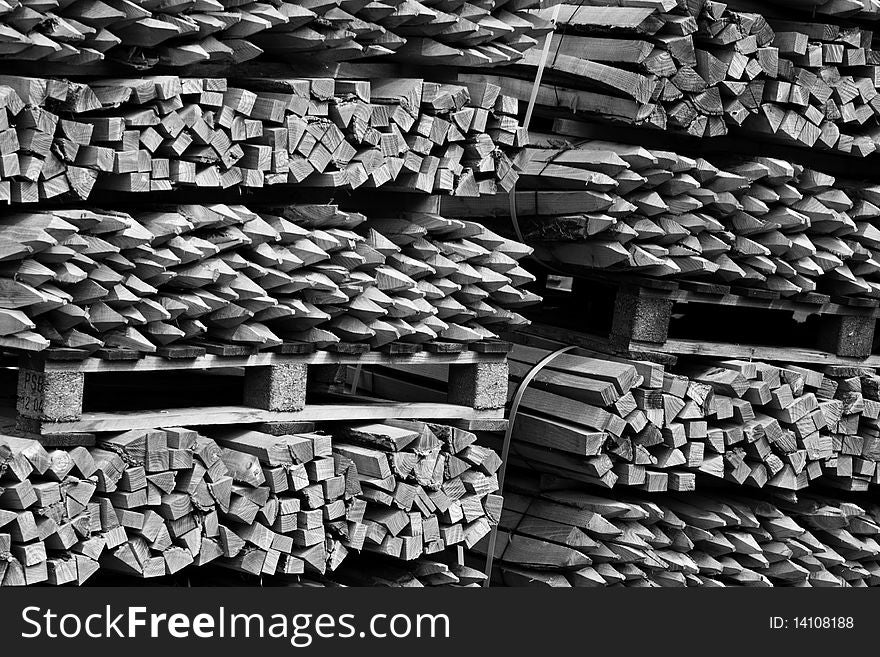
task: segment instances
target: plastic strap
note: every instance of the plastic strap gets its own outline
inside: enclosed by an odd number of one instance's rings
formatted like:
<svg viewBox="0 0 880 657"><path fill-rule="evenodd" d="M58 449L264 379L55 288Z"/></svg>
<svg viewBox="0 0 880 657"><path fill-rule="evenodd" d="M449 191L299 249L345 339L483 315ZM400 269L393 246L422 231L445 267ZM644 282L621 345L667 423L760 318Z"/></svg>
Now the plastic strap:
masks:
<svg viewBox="0 0 880 657"><path fill-rule="evenodd" d="M529 100L523 125L523 129L527 131L529 127L536 102L545 66L548 58L553 36L561 5L557 4L555 8L551 19L554 29L546 35L541 57L539 61ZM516 190L516 185L514 184L511 189L509 196L510 210L513 227L519 241L524 242L520 229L516 211L516 204L515 200Z"/></svg>
<svg viewBox="0 0 880 657"><path fill-rule="evenodd" d="M507 428L503 440L501 457L502 461L498 476L498 493L503 495L507 464L510 451L513 432L520 404L529 385L538 373L559 356L575 348L575 344L561 348L547 356L536 364L526 375L520 383L512 400ZM499 523L494 526L490 536L485 569L487 577L484 585L488 588L491 577L498 527L500 523L499 517Z"/></svg>
<svg viewBox="0 0 880 657"><path fill-rule="evenodd" d="M530 96L523 126L527 131L529 126L539 90L540 84L549 54L553 36L560 11L561 4L557 4L554 8L554 11L551 19L554 29L546 35L543 49Z"/></svg>
<svg viewBox="0 0 880 657"><path fill-rule="evenodd" d="M546 35L541 57L539 61L522 128L527 131L529 127L536 102L545 67L548 59L557 20L560 12L561 4L556 4L551 20L554 29ZM522 243L526 242L521 232L516 205L516 183L514 183L509 193L509 212L513 228L518 241ZM538 260L543 266L552 271L563 276L568 276L568 274L542 260Z"/></svg>

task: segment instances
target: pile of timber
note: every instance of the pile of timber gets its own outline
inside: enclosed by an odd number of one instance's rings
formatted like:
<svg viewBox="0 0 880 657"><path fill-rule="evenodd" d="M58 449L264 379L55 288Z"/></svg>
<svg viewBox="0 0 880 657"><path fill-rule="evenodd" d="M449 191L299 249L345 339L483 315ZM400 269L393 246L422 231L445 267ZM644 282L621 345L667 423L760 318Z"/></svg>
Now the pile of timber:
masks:
<svg viewBox="0 0 880 657"><path fill-rule="evenodd" d="M469 66L490 66L514 61L536 43L535 38L552 28L549 22L525 10L540 6L538 0L471 2L465 0L421 3L416 0L387 0L377 4L363 0L310 0L303 2L280 0L271 3L174 0L167 2L139 2L87 0L59 0L41 3L6 0L0 7L0 51L5 59L25 62L48 61L54 66L88 68L106 61L137 69L184 66L203 63L236 64L261 56L280 58L299 57L328 61L383 57L429 64L453 63Z"/></svg>
<svg viewBox="0 0 880 657"><path fill-rule="evenodd" d="M497 472L502 462L493 450L476 445L475 434L449 426L411 422L388 421L383 424L368 424L341 430L334 436L333 454L338 466L357 476L361 491L357 498L364 501L364 516L359 522L361 526L349 531L350 547L409 561L423 554L430 555L460 544L469 549L490 532L499 519L503 500L498 494Z"/></svg>
<svg viewBox="0 0 880 657"><path fill-rule="evenodd" d="M777 495L759 498L720 490L710 495L607 496L585 488L573 488L562 483L517 477L509 479L496 547L493 577L509 586L593 587L614 586L757 586L850 587L880 586L880 507L868 501L850 501L819 494ZM486 553L485 541L476 547Z"/></svg>
<svg viewBox="0 0 880 657"><path fill-rule="evenodd" d="M758 287L787 297L816 291L838 296L880 297L880 258L875 257L880 246L880 187L838 180L827 174L788 161L760 156L743 159L691 157L675 152L591 139L565 144L552 135L533 135L516 193L517 215L529 243L536 247L536 255L560 268L585 268ZM510 215L507 196L468 202L474 214ZM583 124L559 120L556 127L563 133L576 134Z"/></svg>
<svg viewBox="0 0 880 657"><path fill-rule="evenodd" d="M880 111L877 69L880 53L872 48L873 31L848 24L841 25L807 14L798 21L784 11L765 12L766 3L722 3L710 0L639 2L608 3L604 0L588 0L584 3L530 10L544 20L558 15L557 32L553 35L545 75L536 95L539 111L552 114L562 107L630 125L645 125L701 137L721 136L731 128L738 134L864 157L875 151ZM459 80L491 80L503 86L505 92L525 100L531 96L532 79L464 73ZM520 62L533 77L543 53L536 47ZM742 4L750 11L735 11Z"/></svg>
<svg viewBox="0 0 880 657"><path fill-rule="evenodd" d="M271 348L285 341L309 342L320 348L339 342L365 342L375 349L395 341L419 343L435 340L470 342L497 337L495 331L528 322L515 310L540 298L519 288L535 279L517 264L531 250L476 223L421 213L401 213L400 218L368 218L332 205L299 205L250 209L241 205L175 205L128 214L116 211L62 210L6 215L0 235L0 346L37 352L51 346L93 350L112 346L151 354L160 347L197 340Z"/></svg>
<svg viewBox="0 0 880 657"><path fill-rule="evenodd" d="M336 429L333 436L318 432L277 435L246 429L226 429L209 438L187 429L132 431L101 439L96 447L46 450L36 441L6 436L0 438L0 584L6 585L83 583L99 570L146 578L175 574L185 568L211 564L254 575L321 575L335 571L351 551L382 554L391 562L425 559L414 567L430 581L457 580L438 566L428 568L448 546L473 547L499 521L502 499L496 494L499 459L491 450L474 445L475 435L451 427L394 421ZM385 570L348 576L390 578ZM467 584L478 579L474 573L462 570Z"/></svg>
<svg viewBox="0 0 880 657"><path fill-rule="evenodd" d="M78 81L0 75L0 201L28 203L51 199L85 200L101 189L123 192L153 192L184 188L253 188L286 183L328 188L395 187L409 191L478 195L512 187L518 176L511 160L528 139L517 120L517 100L500 94L498 86L441 84L403 78L362 80L306 79L245 79L230 85L225 78L181 78L174 76Z"/></svg>
<svg viewBox="0 0 880 657"><path fill-rule="evenodd" d="M870 367L828 366L822 371L792 365L726 360L683 363L670 368L658 364L610 356L576 348L554 358L533 379L522 396L512 434L510 462L541 472L605 488L631 486L652 492L698 490L722 479L735 485L798 491L816 483L852 491L864 491L880 481L880 376ZM510 399L532 368L564 343L515 333L511 338L519 342L509 354ZM486 444L500 449L500 439L486 435Z"/></svg>

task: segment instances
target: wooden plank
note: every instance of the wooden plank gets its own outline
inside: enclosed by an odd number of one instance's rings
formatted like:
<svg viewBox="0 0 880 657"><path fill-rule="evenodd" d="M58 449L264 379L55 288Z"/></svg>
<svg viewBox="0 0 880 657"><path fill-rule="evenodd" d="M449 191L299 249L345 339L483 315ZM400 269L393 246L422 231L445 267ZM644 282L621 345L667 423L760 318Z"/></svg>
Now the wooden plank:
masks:
<svg viewBox="0 0 880 657"><path fill-rule="evenodd" d="M451 353L423 353L392 355L379 352L368 352L358 355L351 355L318 351L311 354L301 355L297 354L291 355L268 353L261 353L248 356L217 356L209 354L192 360L166 359L149 355L134 361L110 361L92 358L77 362L75 366L69 363L49 361L42 365L44 371L69 371L73 369L81 373L159 371L251 367L289 364L320 365L392 365L397 362L409 365L463 365L484 362L504 362L506 354L485 354L474 352Z"/></svg>
<svg viewBox="0 0 880 657"><path fill-rule="evenodd" d="M200 426L230 424L249 424L269 422L404 419L449 419L470 421L504 419L504 409L481 411L454 405L424 403L392 404L342 404L308 405L300 412L275 412L238 406L222 406L201 408L175 409L147 412L128 412L112 413L98 412L84 413L78 421L43 424L46 433L69 432L108 432L135 429L147 429L171 426Z"/></svg>
<svg viewBox="0 0 880 657"><path fill-rule="evenodd" d="M873 367L880 367L880 356L873 355L863 359L843 357L826 352L795 347L778 347L754 345L741 345L729 343L717 343L693 340L677 339L670 339L663 345L663 352L680 355L697 356L709 356L725 358L748 359L760 361L783 362L819 365L843 365ZM657 349L656 345L632 342L630 348L649 352Z"/></svg>

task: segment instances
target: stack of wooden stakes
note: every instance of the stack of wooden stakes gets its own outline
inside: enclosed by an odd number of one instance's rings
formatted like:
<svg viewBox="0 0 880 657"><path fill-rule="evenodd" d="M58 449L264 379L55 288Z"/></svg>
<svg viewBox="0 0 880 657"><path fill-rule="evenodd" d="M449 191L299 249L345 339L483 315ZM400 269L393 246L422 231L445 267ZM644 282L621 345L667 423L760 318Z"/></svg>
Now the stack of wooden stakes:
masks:
<svg viewBox="0 0 880 657"><path fill-rule="evenodd" d="M106 346L151 353L162 347L199 339L264 348L278 346L283 340L309 342L321 348L339 342L364 342L377 349L392 341L419 343L437 339L466 343L496 337L495 330L526 322L515 310L539 299L520 288L535 279L516 263L531 250L475 223L421 213L403 213L402 218L367 218L331 205L298 205L249 209L240 205L161 206L149 211L54 210L8 215L4 219L0 314L0 345L37 352L51 345L93 351Z"/></svg>
<svg viewBox="0 0 880 657"><path fill-rule="evenodd" d="M700 482L712 477L745 486L800 490L816 483L861 492L880 481L878 443L879 378L875 369L855 366L828 366L821 370L775 363L704 359L671 367L574 349L549 362L526 389L515 424L511 462L604 488L626 485L652 491L700 489ZM566 343L525 334L510 354L511 397L518 383L535 364Z"/></svg>
<svg viewBox="0 0 880 657"><path fill-rule="evenodd" d="M326 188L397 187L411 191L477 195L511 188L518 178L512 159L528 137L517 121L518 101L500 94L498 86L443 84L400 78L360 80L308 79L245 79L236 87L223 78L181 78L174 76L78 81L1 75L0 80L0 200L19 204L51 199L87 200L96 189L124 192L155 192L183 188L242 189L289 183Z"/></svg>
<svg viewBox="0 0 880 657"><path fill-rule="evenodd" d="M213 439L187 429L132 431L100 439L97 447L47 451L35 441L7 436L0 438L0 581L4 585L83 583L98 571L145 578L160 577L210 563L248 574L323 575L336 570L349 554L364 551L384 555L393 570L399 561L422 560L414 569L429 581L474 583L481 578L459 565L443 566L446 548L475 545L500 519L502 500L495 492L500 461L493 451L474 445L475 435L452 427L400 421L334 429L334 436L318 432L274 435L254 430L233 428L218 432ZM345 578L389 578L381 569L373 574L358 568Z"/></svg>
<svg viewBox="0 0 880 657"><path fill-rule="evenodd" d="M541 5L537 0L483 3L469 2L429 2L393 0L376 5L359 0L257 3L243 2L231 5L211 0L198 5L188 2L91 3L65 1L48 5L6 0L0 10L0 51L7 60L26 62L50 61L55 66L91 69L106 62L130 68L177 67L203 63L234 65L266 54L266 58L306 57L329 61L382 57L398 60L415 60L422 64L446 64L454 57L460 65L487 66L518 60L551 25L525 10Z"/></svg>
<svg viewBox="0 0 880 657"><path fill-rule="evenodd" d="M558 268L576 272L587 269L755 287L789 297L814 291L840 297L855 296L880 297L880 259L874 257L880 244L880 197L877 186L842 180L799 164L775 158L691 157L682 153L594 139L575 140L589 126L561 119L555 123L555 132L573 137L570 143L553 134L533 134L516 192L517 215L527 241L537 249L537 256ZM449 199L443 208L453 216L510 216L506 195L485 199Z"/></svg>
<svg viewBox="0 0 880 657"><path fill-rule="evenodd" d="M553 35L545 72L536 97L539 114L553 115L563 108L630 125L644 125L698 137L718 137L729 131L759 139L770 139L798 146L865 157L876 151L880 102L876 70L880 57L872 47L873 30L812 15L748 0L721 3L710 0L665 0L648 3L609 3L602 0L589 0L583 3L531 10L543 20L558 19L557 32ZM507 93L528 101L533 81L525 79L541 63L542 53L534 48L518 64L526 70L522 77L463 72L458 79L491 81L502 86Z"/></svg>
<svg viewBox="0 0 880 657"><path fill-rule="evenodd" d="M511 586L587 587L622 586L646 587L663 586L737 586L860 587L880 585L880 507L870 502L851 502L816 494L757 497L730 490L713 491L711 495L613 495L567 487L564 481L516 476L510 478L496 546L494 576L500 583ZM486 542L477 547L485 552Z"/></svg>
<svg viewBox="0 0 880 657"><path fill-rule="evenodd" d="M441 425L388 422L383 424L361 426L343 430L334 445L334 457L359 474L362 487L361 498L366 501L363 523L365 539L364 549L409 561L423 554L434 554L450 546L461 544L470 549L497 524L503 499L495 494L498 489L497 472L502 462L493 450L475 445L476 436L472 433Z"/></svg>

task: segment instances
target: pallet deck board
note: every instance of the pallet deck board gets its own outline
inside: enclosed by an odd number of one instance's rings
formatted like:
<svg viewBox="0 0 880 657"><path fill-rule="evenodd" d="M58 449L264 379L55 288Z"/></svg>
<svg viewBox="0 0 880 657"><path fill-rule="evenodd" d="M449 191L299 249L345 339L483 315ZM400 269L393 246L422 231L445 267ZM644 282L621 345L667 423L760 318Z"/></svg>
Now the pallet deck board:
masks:
<svg viewBox="0 0 880 657"><path fill-rule="evenodd" d="M421 353L404 354L373 352L353 355L323 351L317 351L310 354L291 354L260 353L248 356L220 356L208 354L195 359L169 359L153 356L144 356L136 360L111 361L93 358L72 362L47 361L40 366L43 371L76 371L84 373L157 371L170 370L194 370L239 367L262 367L286 364L319 365L378 365L400 361L408 364L421 365L441 364L462 365L484 362L503 362L507 354L480 353L473 351L457 353Z"/></svg>
<svg viewBox="0 0 880 657"><path fill-rule="evenodd" d="M101 412L83 413L80 419L67 422L54 422L41 424L47 433L96 433L158 428L169 426L199 426L280 422L386 419L444 419L459 420L474 427L484 420L496 426L498 421L504 420L504 409L481 411L453 404L379 402L364 404L328 404L308 405L300 411L290 412L269 411L242 406L229 406L107 413Z"/></svg>
<svg viewBox="0 0 880 657"><path fill-rule="evenodd" d="M813 366L836 365L871 367L880 367L880 355L873 355L863 358L851 358L839 356L830 352L794 347L781 347L713 342L700 340L668 339L659 350L656 344L634 341L629 342L629 350L671 354L679 356L695 356L718 357L777 362L793 362Z"/></svg>
<svg viewBox="0 0 880 657"><path fill-rule="evenodd" d="M880 318L880 308L875 300L866 299L864 304L855 299L843 301L822 303L806 303L795 299L754 297L738 293L732 293L714 295L681 288L667 292L660 292L642 287L637 293L641 296L663 299L682 304L724 305L725 306L785 311L807 315L842 315Z"/></svg>

